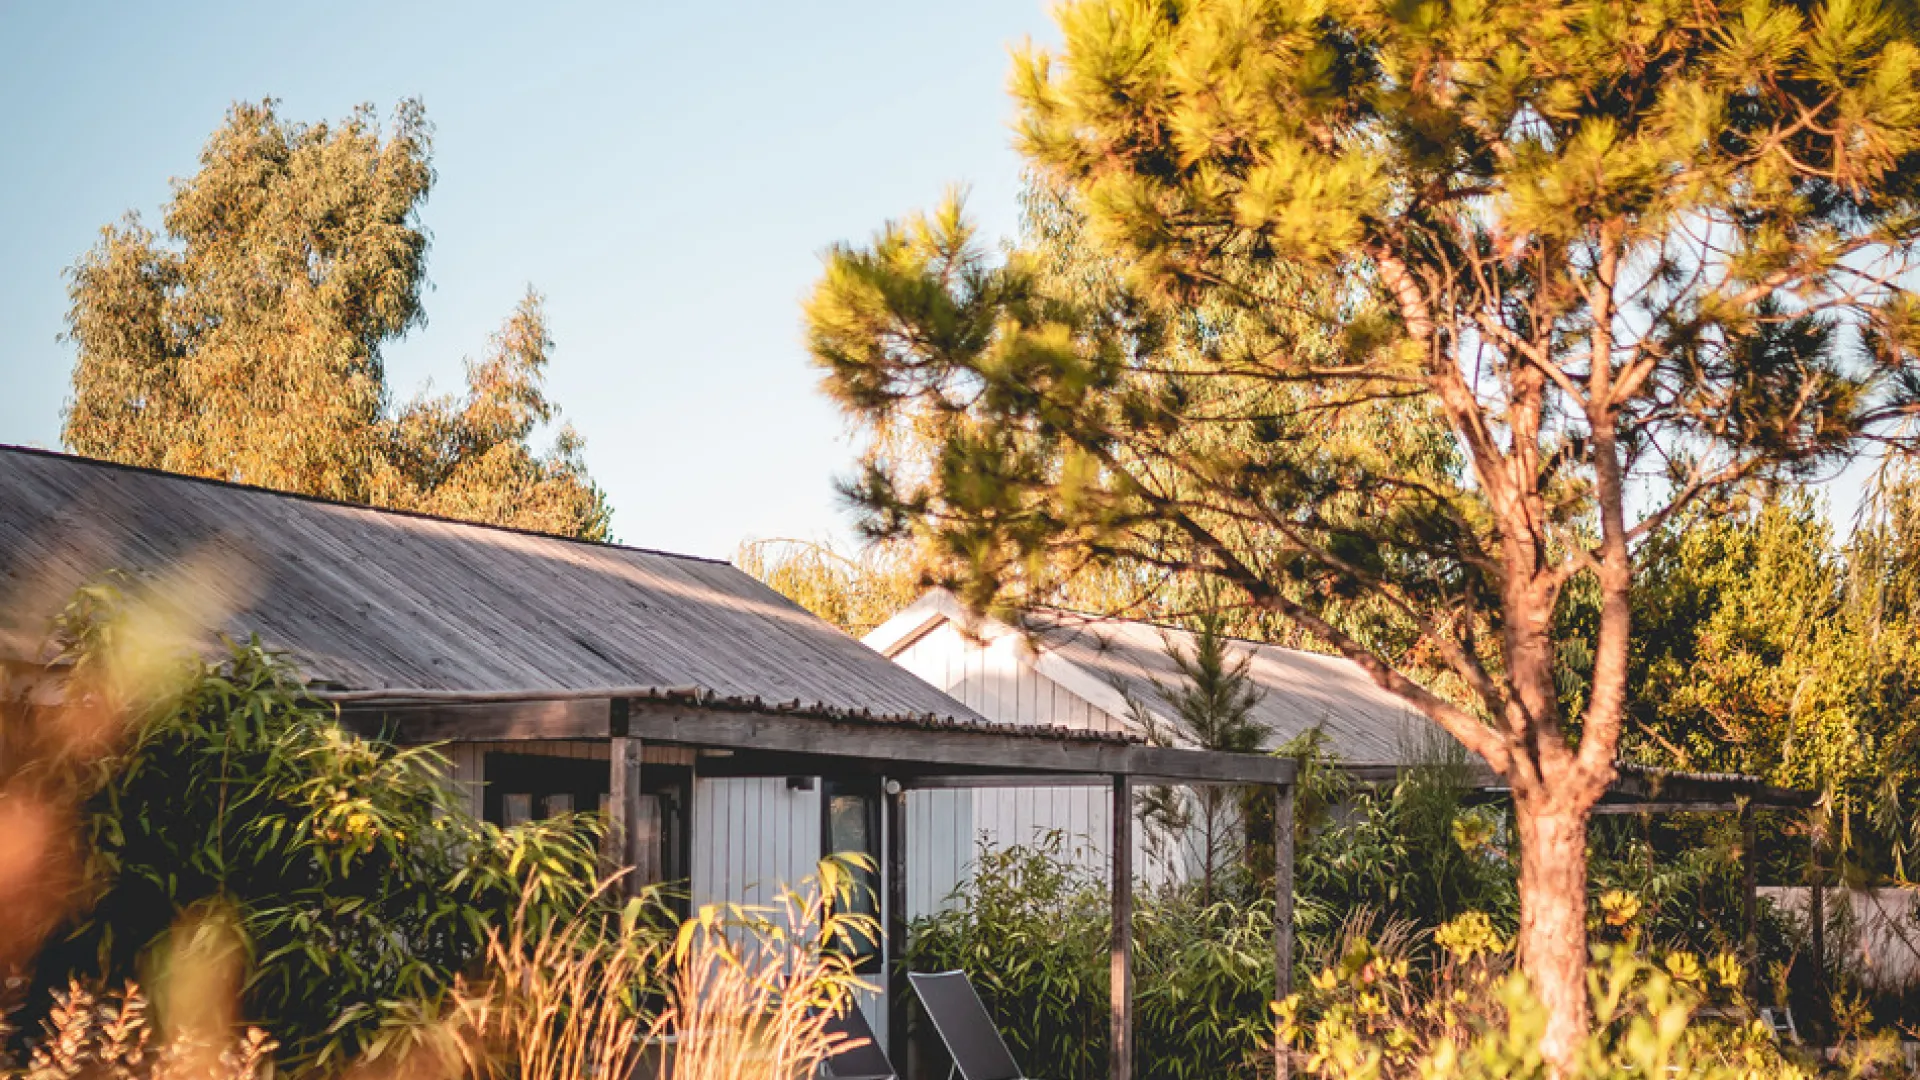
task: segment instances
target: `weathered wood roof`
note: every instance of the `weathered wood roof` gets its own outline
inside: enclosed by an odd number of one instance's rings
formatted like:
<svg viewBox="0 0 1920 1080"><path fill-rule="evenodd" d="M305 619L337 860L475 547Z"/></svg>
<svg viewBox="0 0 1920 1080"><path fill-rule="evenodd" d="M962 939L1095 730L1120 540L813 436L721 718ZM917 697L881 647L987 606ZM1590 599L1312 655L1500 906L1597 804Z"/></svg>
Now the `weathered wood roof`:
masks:
<svg viewBox="0 0 1920 1080"><path fill-rule="evenodd" d="M194 602L205 605L212 628L240 639L252 634L285 653L322 689L505 692L649 688L821 711L984 724L984 718L727 563L360 507L20 448L0 447L0 631L18 659L23 643L41 641L49 621L78 589L114 569L153 582L192 568Z"/></svg>
<svg viewBox="0 0 1920 1080"><path fill-rule="evenodd" d="M1131 703L1144 707L1170 732L1180 732L1176 708L1163 691L1184 681L1168 649L1192 655L1192 633L1137 621L1044 611L1026 613L1020 628L972 616L949 594L936 589L866 636L867 644L891 656L944 620L961 624L977 640L1024 634L1023 656L1036 670L1127 725L1137 726ZM1277 747L1314 728L1324 735L1327 748L1349 765L1405 765L1433 759L1434 754L1459 744L1401 699L1376 685L1359 666L1343 658L1236 639L1227 644L1235 663L1246 660L1248 676L1261 693L1252 715L1269 728L1268 747Z"/></svg>

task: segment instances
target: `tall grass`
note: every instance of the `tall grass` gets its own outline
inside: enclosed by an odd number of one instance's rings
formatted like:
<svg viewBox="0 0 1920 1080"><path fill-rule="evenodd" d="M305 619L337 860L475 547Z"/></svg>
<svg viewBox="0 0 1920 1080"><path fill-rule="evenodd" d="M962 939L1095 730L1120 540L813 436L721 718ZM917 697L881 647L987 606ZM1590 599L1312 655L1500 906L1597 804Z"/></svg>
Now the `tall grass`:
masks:
<svg viewBox="0 0 1920 1080"><path fill-rule="evenodd" d="M646 900L630 902L613 923L603 907L593 904L560 923L531 916L537 909L528 898L519 905L508 927L488 932L485 954L486 976L476 984L462 980L452 997L464 1073L478 1080L508 1080L527 1077L562 1080L629 1076L634 1071L647 1029L645 998L654 987L668 939L664 934L650 933L642 920ZM605 895L617 879L603 881L595 898Z"/></svg>
<svg viewBox="0 0 1920 1080"><path fill-rule="evenodd" d="M463 1072L474 1080L591 1080L638 1075L673 1080L799 1080L816 1075L819 1064L841 1048L828 1026L831 1013L853 1007L860 982L847 943L878 933L870 917L853 913L847 899L856 879L842 860L823 861L817 876L763 906L707 905L671 934L661 932L646 900L633 902L614 920L593 912L553 925L531 923L522 911L504 931L489 935L486 978L460 986L452 1008Z"/></svg>
<svg viewBox="0 0 1920 1080"><path fill-rule="evenodd" d="M821 862L819 877L804 891L785 890L766 907L710 906L683 926L676 943L669 1003L652 1028L655 1039L673 1039L665 1080L791 1080L814 1077L820 1063L843 1048L828 1027L831 1015L855 1007L855 992L870 988L858 978L848 945L857 937L872 938L879 930L870 917L851 912L850 895L858 882L847 861L832 859Z"/></svg>

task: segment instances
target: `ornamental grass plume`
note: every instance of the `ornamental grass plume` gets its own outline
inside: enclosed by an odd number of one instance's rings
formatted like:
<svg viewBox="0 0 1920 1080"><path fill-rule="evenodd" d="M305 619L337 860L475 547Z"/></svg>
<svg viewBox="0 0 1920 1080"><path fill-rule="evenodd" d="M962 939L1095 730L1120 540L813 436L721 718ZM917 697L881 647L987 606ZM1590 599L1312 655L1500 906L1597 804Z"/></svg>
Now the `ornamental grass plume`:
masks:
<svg viewBox="0 0 1920 1080"><path fill-rule="evenodd" d="M707 906L681 928L673 953L674 965L667 1006L654 1025L653 1038L673 1044L663 1080L799 1080L816 1076L821 1063L843 1048L840 1036L827 1030L831 1015L856 1007L855 993L873 989L857 975L857 945L877 941L878 928L872 917L855 912L849 900L858 886L854 859L839 857L822 860L817 878L803 885L803 891L783 890L772 904L761 907Z"/></svg>
<svg viewBox="0 0 1920 1080"><path fill-rule="evenodd" d="M486 978L459 986L454 995L452 1042L424 1058L430 1064L456 1054L471 1080L599 1080L643 1073L667 1080L799 1080L815 1076L819 1064L842 1047L827 1026L831 1013L853 1007L855 991L867 988L856 973L856 944L877 939L877 925L848 902L857 879L844 857L822 861L818 875L765 906L707 905L673 932L658 917L665 909L654 892L633 900L614 916L604 904L565 921L540 924L528 917L525 903L509 927L489 935ZM611 877L600 885L603 895L618 879Z"/></svg>
<svg viewBox="0 0 1920 1080"><path fill-rule="evenodd" d="M542 920L529 887L507 928L489 930L485 954L486 977L478 983L461 982L454 991L455 1044L430 1055L440 1061L457 1053L473 1080L539 1077L548 1080L580 1080L631 1075L638 1064L647 1027L646 998L657 986L667 935L652 930L646 919L650 897L635 898L615 917L596 901L564 921ZM613 876L602 881L593 898L598 901L619 881Z"/></svg>
<svg viewBox="0 0 1920 1080"><path fill-rule="evenodd" d="M115 993L100 993L77 981L55 994L56 1002L46 1021L44 1035L33 1050L18 1080L73 1080L78 1077L118 1080L271 1080L273 1042L258 1028L215 1034L191 1029L162 1037L141 987L131 982Z"/></svg>

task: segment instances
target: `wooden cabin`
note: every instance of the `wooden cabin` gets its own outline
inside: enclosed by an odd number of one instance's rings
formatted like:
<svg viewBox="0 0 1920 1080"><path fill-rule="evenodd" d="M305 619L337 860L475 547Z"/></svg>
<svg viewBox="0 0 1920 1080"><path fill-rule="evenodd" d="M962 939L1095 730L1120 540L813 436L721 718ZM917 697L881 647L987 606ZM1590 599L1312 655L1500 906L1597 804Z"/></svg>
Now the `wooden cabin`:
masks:
<svg viewBox="0 0 1920 1080"><path fill-rule="evenodd" d="M1016 624L968 612L951 593L933 589L863 638L877 651L990 720L1014 725L1059 726L1147 741L1154 732L1178 745L1194 745L1168 693L1184 684L1173 654L1192 657L1195 637L1190 631L1138 621L1043 610L1025 613ZM1359 775L1390 776L1409 765L1462 751L1454 740L1345 658L1233 639L1226 648L1259 695L1251 717L1267 729L1266 749L1274 749L1317 731L1324 751ZM918 808L928 840L920 846L910 907L916 914L933 908L968 876L979 849L1030 843L1048 832L1059 830L1073 859L1092 871L1107 863L1106 800L1082 787L946 791L929 797ZM1192 870L1192 847L1158 844L1137 830L1133 860L1144 881L1176 880Z"/></svg>
<svg viewBox="0 0 1920 1080"><path fill-rule="evenodd" d="M952 594L934 589L865 636L865 643L990 721L1021 726L1062 727L1135 739L1148 739L1150 727L1179 745L1192 745L1168 692L1184 682L1173 655L1193 656L1194 635L1185 629L1063 611L1029 610L1015 624L967 611ZM1321 748L1357 785L1389 785L1411 766L1450 760L1461 764L1463 780L1481 798L1497 801L1507 796L1505 783L1450 736L1345 658L1236 639L1226 643L1231 663L1241 664L1259 697L1251 717L1267 728L1266 748L1282 747L1310 732L1317 733ZM1003 849L1057 829L1069 837L1068 853L1086 870L1096 872L1111 860L1106 800L1084 787L1029 787L930 791L911 808L919 831L909 908L916 913L934 908L970 876L980 848ZM1688 773L1621 762L1617 779L1595 814L1742 813L1751 831L1754 806L1808 806L1811 793L1773 787L1752 776ZM1134 830L1131 859L1142 881L1163 882L1188 876L1195 866L1191 844L1151 845L1145 831ZM1752 926L1755 883L1749 866L1745 920Z"/></svg>
<svg viewBox="0 0 1920 1080"><path fill-rule="evenodd" d="M35 644L75 590L117 570L137 582L178 584L188 647L218 650L218 635L259 638L297 663L315 697L335 704L348 724L409 742L441 743L474 811L501 824L572 810L605 809L635 880L682 882L694 902L766 900L781 884L797 884L827 852L861 851L877 860L873 891L886 938L866 961L888 989L862 1004L891 1046L903 1042L903 984L889 960L904 947L909 912L933 905L954 880L946 861L964 847L942 808L955 792L1071 790L1080 798L1077 823L1103 835L1114 901L1113 1036L1122 1048L1131 1034L1132 813L1136 783L1224 783L1270 787L1284 856L1275 896L1291 910L1291 761L1151 746L1113 725L994 720L810 614L725 562L368 508L21 448L0 447L0 646L12 666L41 663ZM1291 919L1276 928L1276 994L1290 977ZM1127 1076L1131 1058L1115 1053L1115 1076Z"/></svg>

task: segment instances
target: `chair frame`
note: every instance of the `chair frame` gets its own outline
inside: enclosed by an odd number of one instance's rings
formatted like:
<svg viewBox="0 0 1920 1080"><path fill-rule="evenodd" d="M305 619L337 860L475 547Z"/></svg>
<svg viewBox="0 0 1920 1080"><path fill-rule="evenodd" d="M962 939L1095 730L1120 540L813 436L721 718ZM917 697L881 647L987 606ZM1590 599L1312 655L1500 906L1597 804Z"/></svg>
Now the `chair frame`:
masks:
<svg viewBox="0 0 1920 1080"><path fill-rule="evenodd" d="M947 1080L983 1080L967 1075L960 1062L959 1056L953 1052L954 1045L932 1009L927 1008L916 977L927 978L946 976L958 976L988 1020L991 1032L998 1041L1009 1062L1013 1064L1018 1076L1017 1080L1032 1080L1008 1048L1002 1033L964 970L957 969L943 972L909 972L908 978L922 1004L922 1008L947 1051L952 1064Z"/></svg>

